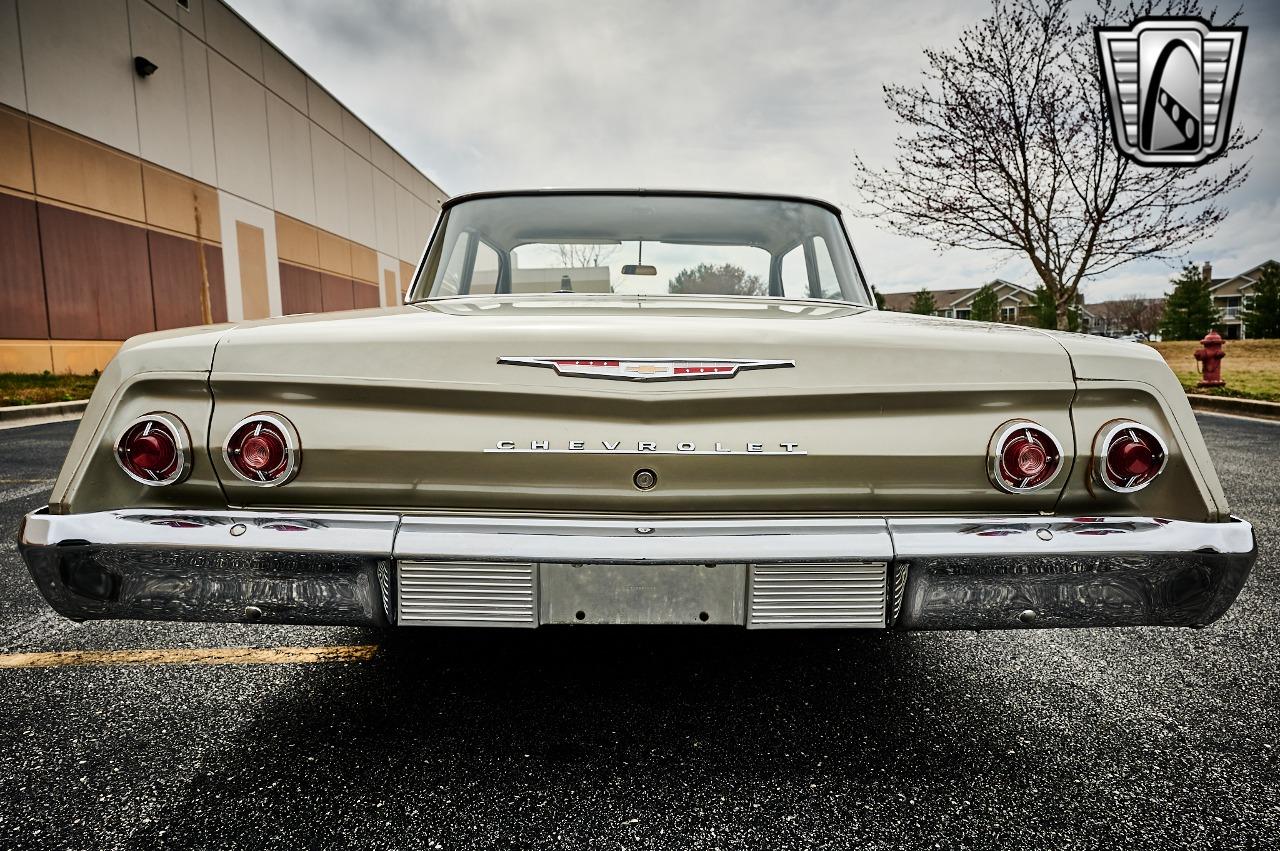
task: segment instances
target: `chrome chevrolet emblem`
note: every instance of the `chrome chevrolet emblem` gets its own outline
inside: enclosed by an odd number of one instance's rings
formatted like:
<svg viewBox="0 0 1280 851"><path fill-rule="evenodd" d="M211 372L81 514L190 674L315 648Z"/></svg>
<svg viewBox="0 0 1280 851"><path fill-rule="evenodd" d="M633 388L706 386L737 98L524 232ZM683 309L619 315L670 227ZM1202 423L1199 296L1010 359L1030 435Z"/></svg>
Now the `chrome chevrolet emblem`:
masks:
<svg viewBox="0 0 1280 851"><path fill-rule="evenodd" d="M1203 164L1224 151L1230 134L1230 122L1247 29L1243 27L1213 27L1199 18L1158 17L1141 19L1131 27L1096 27L1100 65L1116 144L1122 154L1137 163L1152 166L1193 166Z"/></svg>
<svg viewBox="0 0 1280 851"><path fill-rule="evenodd" d="M772 443L749 441L738 444L713 443L703 444L691 441L677 441L666 443L655 441L625 442L621 440L603 440L597 441L571 440L555 445L551 440L499 440L495 446L482 450L487 453L526 454L605 454L628 455L695 455L726 456L730 455L797 456L808 455L798 442L782 442Z"/></svg>
<svg viewBox="0 0 1280 851"><path fill-rule="evenodd" d="M795 361L788 360L677 358L561 357L524 357L502 356L498 358L498 364L544 367L554 369L557 374L566 376L641 381L731 378L744 370L795 367Z"/></svg>

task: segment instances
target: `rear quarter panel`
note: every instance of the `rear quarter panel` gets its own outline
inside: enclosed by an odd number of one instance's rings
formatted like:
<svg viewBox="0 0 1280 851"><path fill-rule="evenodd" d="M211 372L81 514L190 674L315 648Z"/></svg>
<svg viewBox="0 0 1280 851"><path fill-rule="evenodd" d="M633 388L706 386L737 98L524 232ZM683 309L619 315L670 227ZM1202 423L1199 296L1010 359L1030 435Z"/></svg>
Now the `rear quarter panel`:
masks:
<svg viewBox="0 0 1280 851"><path fill-rule="evenodd" d="M1054 337L1069 353L1078 388L1072 414L1084 464L1078 459L1059 507L1059 511L1093 513L1101 507L1119 513L1135 513L1189 520L1229 520L1229 506L1184 390L1159 353L1149 346L1086 335L1054 333ZM1169 448L1169 464L1164 474L1144 490L1128 495L1106 493L1101 499L1092 494L1088 458L1094 437L1105 421L1123 417L1133 419L1158 429Z"/></svg>
<svg viewBox="0 0 1280 851"><path fill-rule="evenodd" d="M227 325L143 335L127 341L102 374L82 418L50 498L51 512L64 513L96 511L124 507L216 507L226 503L205 451L212 403L207 384L214 347ZM192 443L193 463L190 478L177 485L160 488L143 486L124 475L114 461L114 439L131 420L143 414L163 411L177 415L188 429Z"/></svg>

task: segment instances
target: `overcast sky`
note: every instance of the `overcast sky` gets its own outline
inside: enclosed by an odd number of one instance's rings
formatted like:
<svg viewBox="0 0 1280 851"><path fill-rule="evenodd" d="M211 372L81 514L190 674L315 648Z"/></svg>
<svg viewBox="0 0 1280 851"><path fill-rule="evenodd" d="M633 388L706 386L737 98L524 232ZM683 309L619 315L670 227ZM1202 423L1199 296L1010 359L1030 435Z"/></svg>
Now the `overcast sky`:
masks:
<svg viewBox="0 0 1280 851"><path fill-rule="evenodd" d="M853 209L858 200L851 186L853 150L874 165L890 164L897 131L882 100L881 83L916 79L927 47L949 47L962 29L989 11L988 0L933 0L905 3L832 0L616 2L490 2L447 0L230 0L239 12L451 195L480 189L555 186L632 186L755 189L818 195ZM1215 275L1232 274L1280 254L1280 66L1280 2L1246 0L1241 23L1250 27L1235 120L1263 137L1253 147L1254 174L1228 202L1232 215L1215 236L1189 250L1186 260L1213 262ZM1028 264L999 255L957 250L938 255L928 243L890 235L871 222L845 214L867 274L883 292L974 285L996 276L1035 286ZM1132 264L1086 286L1089 301L1133 293L1161 294L1173 270L1161 263Z"/></svg>

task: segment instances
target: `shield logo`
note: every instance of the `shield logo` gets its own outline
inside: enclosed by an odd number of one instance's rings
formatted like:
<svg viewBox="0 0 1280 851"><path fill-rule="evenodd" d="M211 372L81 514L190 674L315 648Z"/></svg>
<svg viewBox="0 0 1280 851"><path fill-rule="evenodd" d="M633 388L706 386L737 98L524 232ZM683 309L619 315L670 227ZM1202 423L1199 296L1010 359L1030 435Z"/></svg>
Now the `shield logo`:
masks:
<svg viewBox="0 0 1280 851"><path fill-rule="evenodd" d="M1124 156L1144 166L1197 166L1222 153L1227 143L1247 27L1213 27L1200 18L1160 17L1139 19L1132 27L1099 27L1095 29L1103 85L1117 147Z"/></svg>

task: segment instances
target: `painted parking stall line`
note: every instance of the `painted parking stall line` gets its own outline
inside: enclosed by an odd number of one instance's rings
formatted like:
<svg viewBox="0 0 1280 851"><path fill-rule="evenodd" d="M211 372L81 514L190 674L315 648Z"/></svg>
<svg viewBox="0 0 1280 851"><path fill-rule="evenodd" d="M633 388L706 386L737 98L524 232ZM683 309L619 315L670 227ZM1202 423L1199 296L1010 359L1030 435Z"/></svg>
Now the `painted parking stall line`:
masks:
<svg viewBox="0 0 1280 851"><path fill-rule="evenodd" d="M0 502L7 502L22 499L51 490L55 482L53 478L19 479L12 479L0 478Z"/></svg>
<svg viewBox="0 0 1280 851"><path fill-rule="evenodd" d="M37 652L0 655L0 669L102 666L215 665L306 664L341 662L365 662L373 658L378 649L378 644L325 646L256 648L242 647L153 649L145 650Z"/></svg>

